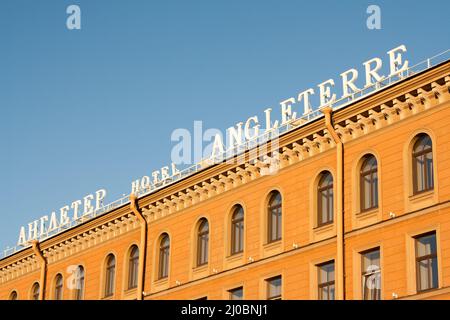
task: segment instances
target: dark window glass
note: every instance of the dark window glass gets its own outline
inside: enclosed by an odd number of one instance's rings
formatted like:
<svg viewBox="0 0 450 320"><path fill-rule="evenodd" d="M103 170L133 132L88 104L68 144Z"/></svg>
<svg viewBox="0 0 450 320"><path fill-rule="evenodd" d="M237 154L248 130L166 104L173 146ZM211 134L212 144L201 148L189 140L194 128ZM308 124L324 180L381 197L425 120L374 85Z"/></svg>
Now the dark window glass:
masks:
<svg viewBox="0 0 450 320"><path fill-rule="evenodd" d="M9 297L9 300L18 300L18 295L16 291L12 291Z"/></svg>
<svg viewBox="0 0 450 320"><path fill-rule="evenodd" d="M379 248L377 248L361 253L362 261L361 265L362 267L362 291L364 300L381 300L381 277L380 256L380 252Z"/></svg>
<svg viewBox="0 0 450 320"><path fill-rule="evenodd" d="M436 288L438 287L438 274L436 236L435 232L419 236L415 238L416 256L416 265L417 287L417 291L423 291Z"/></svg>
<svg viewBox="0 0 450 320"><path fill-rule="evenodd" d="M40 285L37 283L35 283L32 288L32 300L39 300L40 289Z"/></svg>
<svg viewBox="0 0 450 320"><path fill-rule="evenodd" d="M115 270L116 264L114 255L110 254L107 258L106 262L105 285L105 295L103 296L107 297L111 296L114 294L115 284Z"/></svg>
<svg viewBox="0 0 450 320"><path fill-rule="evenodd" d="M318 204L318 226L320 226L334 222L333 221L334 212L333 189L333 180L332 176L330 172L327 171L322 173L318 185L318 192L317 196Z"/></svg>
<svg viewBox="0 0 450 320"><path fill-rule="evenodd" d="M282 284L282 280L281 276L277 276L266 280L267 288L267 300L281 300L282 295L281 294Z"/></svg>
<svg viewBox="0 0 450 320"><path fill-rule="evenodd" d="M138 278L139 258L139 249L138 247L134 245L131 249L129 258L128 275L128 289L132 289L137 287Z"/></svg>
<svg viewBox="0 0 450 320"><path fill-rule="evenodd" d="M365 211L379 207L378 206L378 177L377 162L376 158L372 155L365 156L365 157L361 166L360 175L360 197L361 211Z"/></svg>
<svg viewBox="0 0 450 320"><path fill-rule="evenodd" d="M208 257L209 235L209 225L207 220L206 219L202 219L199 225L197 237L197 266L200 266L208 263Z"/></svg>
<svg viewBox="0 0 450 320"><path fill-rule="evenodd" d="M432 143L431 138L425 134L420 134L414 144L412 158L413 178L413 182L414 194L434 189L433 170L433 164Z"/></svg>
<svg viewBox="0 0 450 320"><path fill-rule="evenodd" d="M233 212L231 222L231 253L232 255L243 251L244 223L244 212L242 207L239 205L233 209Z"/></svg>
<svg viewBox="0 0 450 320"><path fill-rule="evenodd" d="M170 245L170 240L168 235L164 234L161 239L160 243L159 258L159 271L158 275L160 279L168 277L169 267Z"/></svg>
<svg viewBox="0 0 450 320"><path fill-rule="evenodd" d="M75 273L76 284L75 289L75 300L82 300L84 296L84 290L85 274L84 267L80 265L76 268Z"/></svg>
<svg viewBox="0 0 450 320"><path fill-rule="evenodd" d="M229 296L230 300L242 300L243 298L243 287L239 287L234 289L229 290Z"/></svg>
<svg viewBox="0 0 450 320"><path fill-rule="evenodd" d="M268 208L268 243L273 242L281 239L282 223L282 202L281 195L278 191L273 191L269 197Z"/></svg>
<svg viewBox="0 0 450 320"><path fill-rule="evenodd" d="M318 300L335 300L335 282L334 261L333 261L318 265Z"/></svg>
<svg viewBox="0 0 450 320"><path fill-rule="evenodd" d="M57 300L62 300L63 296L63 278L61 274L58 274L55 279L55 286L54 299Z"/></svg>

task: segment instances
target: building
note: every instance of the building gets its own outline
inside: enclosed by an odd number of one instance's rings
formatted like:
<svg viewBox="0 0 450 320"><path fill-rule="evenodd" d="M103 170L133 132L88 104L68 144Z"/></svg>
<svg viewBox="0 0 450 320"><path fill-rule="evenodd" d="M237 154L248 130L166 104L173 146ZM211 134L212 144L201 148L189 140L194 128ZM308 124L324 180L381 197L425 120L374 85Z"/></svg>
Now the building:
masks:
<svg viewBox="0 0 450 320"><path fill-rule="evenodd" d="M211 166L157 191L138 198L132 196L129 203L6 257L0 260L0 299L334 299L450 299L450 61L448 60L338 109L324 108L323 114L313 121L280 135L277 150L266 150L269 158L279 151L278 169L275 174L262 175L266 162L253 160L247 151L244 163L222 163Z"/></svg>

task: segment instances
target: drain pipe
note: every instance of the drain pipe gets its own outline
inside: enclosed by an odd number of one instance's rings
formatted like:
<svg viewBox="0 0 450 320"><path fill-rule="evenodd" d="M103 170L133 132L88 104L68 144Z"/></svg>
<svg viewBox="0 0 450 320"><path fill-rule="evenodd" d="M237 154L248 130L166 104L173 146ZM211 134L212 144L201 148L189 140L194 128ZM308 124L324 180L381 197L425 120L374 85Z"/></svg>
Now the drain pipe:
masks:
<svg viewBox="0 0 450 320"><path fill-rule="evenodd" d="M34 240L30 243L32 244L32 249L37 258L40 260L40 266L41 270L40 277L40 285L41 287L39 291L39 300L44 300L45 298L46 281L47 261L44 257L41 250L40 249L38 240Z"/></svg>
<svg viewBox="0 0 450 320"><path fill-rule="evenodd" d="M321 110L325 117L325 123L327 130L331 135L336 145L337 153L336 155L337 159L337 190L336 194L337 202L336 224L337 230L337 241L336 278L337 300L345 300L345 282L344 259L344 209L343 180L343 160L344 156L343 151L343 144L333 126L331 117L332 113L332 108L328 106L321 109Z"/></svg>
<svg viewBox="0 0 450 320"><path fill-rule="evenodd" d="M144 293L143 288L144 290L145 272L145 267L147 247L147 235L148 229L147 222L142 212L138 207L137 202L137 197L132 193L129 198L130 200L130 207L132 211L139 220L141 231L139 260L138 279L137 296L137 300L142 300Z"/></svg>

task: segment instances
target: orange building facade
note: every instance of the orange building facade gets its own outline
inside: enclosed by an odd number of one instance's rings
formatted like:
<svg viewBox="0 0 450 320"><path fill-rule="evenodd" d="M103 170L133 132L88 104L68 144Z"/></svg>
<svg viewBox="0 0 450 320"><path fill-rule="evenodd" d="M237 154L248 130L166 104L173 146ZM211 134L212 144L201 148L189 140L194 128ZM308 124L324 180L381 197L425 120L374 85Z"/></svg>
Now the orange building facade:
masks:
<svg viewBox="0 0 450 320"><path fill-rule="evenodd" d="M450 299L450 61L447 61L340 109L323 108L323 115L314 121L281 135L276 146L267 150L266 158L276 158L277 168L266 175L267 163L253 158L250 151L241 162L216 164L155 192L138 198L131 196L129 203L0 260L0 299L321 299Z"/></svg>

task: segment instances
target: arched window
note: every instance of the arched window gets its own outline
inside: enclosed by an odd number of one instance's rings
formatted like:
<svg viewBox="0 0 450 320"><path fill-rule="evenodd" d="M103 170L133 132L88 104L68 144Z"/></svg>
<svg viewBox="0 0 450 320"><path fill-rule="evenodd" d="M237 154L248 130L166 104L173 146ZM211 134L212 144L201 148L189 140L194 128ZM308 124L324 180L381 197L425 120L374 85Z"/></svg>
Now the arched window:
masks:
<svg viewBox="0 0 450 320"><path fill-rule="evenodd" d="M75 282L76 280L75 289L75 300L82 300L84 296L84 290L85 274L84 267L80 265L76 268L75 273Z"/></svg>
<svg viewBox="0 0 450 320"><path fill-rule="evenodd" d="M200 266L208 263L208 257L209 235L209 225L207 220L203 218L200 222L198 229L197 236L197 266Z"/></svg>
<svg viewBox="0 0 450 320"><path fill-rule="evenodd" d="M129 256L128 265L128 289L136 288L137 287L138 279L139 257L139 248L135 245L134 244L131 248Z"/></svg>
<svg viewBox="0 0 450 320"><path fill-rule="evenodd" d="M169 267L170 245L170 239L168 235L164 233L161 237L159 249L159 263L158 278L161 279L168 277Z"/></svg>
<svg viewBox="0 0 450 320"><path fill-rule="evenodd" d="M104 296L107 297L111 296L114 294L115 284L115 272L116 262L115 257L113 254L109 254L106 260L105 285L105 292Z"/></svg>
<svg viewBox="0 0 450 320"><path fill-rule="evenodd" d="M319 182L317 188L317 210L318 208L317 225L320 226L325 225L333 222L334 212L333 178L330 172L326 171L321 173Z"/></svg>
<svg viewBox="0 0 450 320"><path fill-rule="evenodd" d="M269 197L268 206L268 243L273 242L281 239L282 223L282 201L281 194L277 191L272 191Z"/></svg>
<svg viewBox="0 0 450 320"><path fill-rule="evenodd" d="M244 229L244 211L241 205L237 205L233 208L233 212L231 218L231 255L239 253L243 251Z"/></svg>
<svg viewBox="0 0 450 320"><path fill-rule="evenodd" d="M413 147L412 154L413 189L414 194L420 193L426 191L434 189L433 168L433 162L432 143L431 139L428 135L424 134L419 134L417 137Z"/></svg>
<svg viewBox="0 0 450 320"><path fill-rule="evenodd" d="M377 162L376 158L372 155L367 155L363 158L360 173L360 211L365 211L379 207L378 206L378 171Z"/></svg>
<svg viewBox="0 0 450 320"><path fill-rule="evenodd" d="M17 291L16 292L15 290L11 292L9 298L9 300L18 300L18 296Z"/></svg>
<svg viewBox="0 0 450 320"><path fill-rule="evenodd" d="M55 278L54 298L56 300L62 300L63 298L63 277L61 274L57 274Z"/></svg>
<svg viewBox="0 0 450 320"><path fill-rule="evenodd" d="M39 300L40 291L40 287L39 282L38 284L37 282L33 284L31 292L31 299L34 300Z"/></svg>

